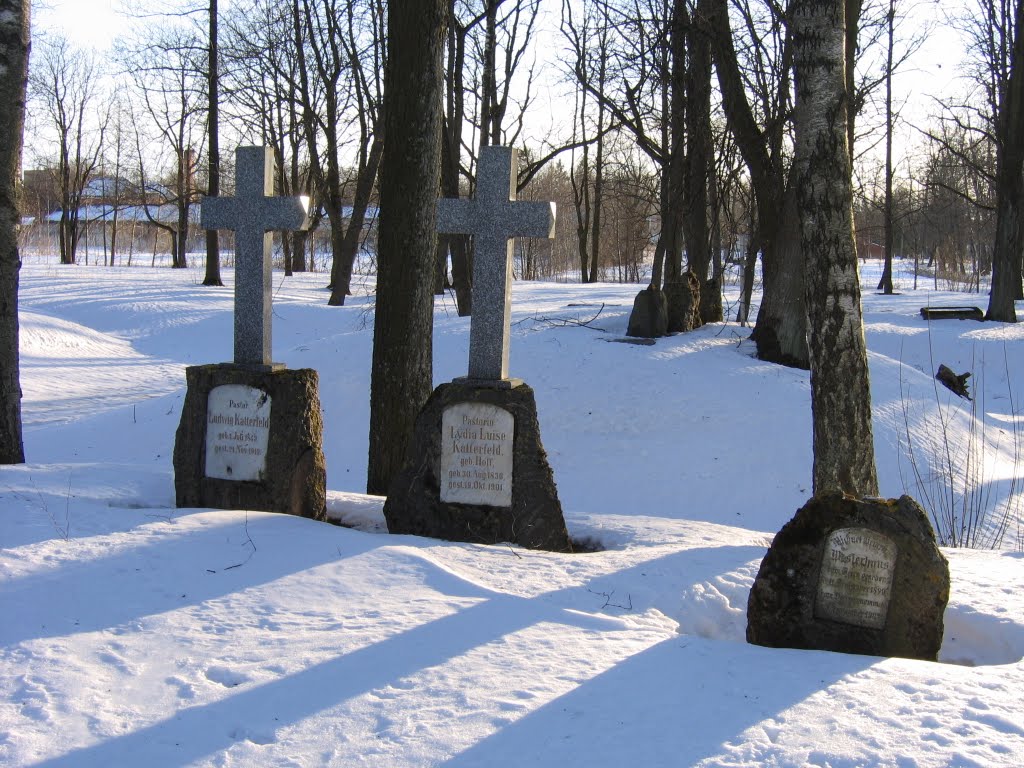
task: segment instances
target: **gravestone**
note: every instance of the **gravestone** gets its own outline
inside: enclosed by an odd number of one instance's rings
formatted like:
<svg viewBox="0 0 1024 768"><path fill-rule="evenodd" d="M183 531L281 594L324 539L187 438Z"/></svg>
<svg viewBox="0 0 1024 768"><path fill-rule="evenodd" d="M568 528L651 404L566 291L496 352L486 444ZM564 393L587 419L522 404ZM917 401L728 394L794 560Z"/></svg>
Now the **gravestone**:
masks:
<svg viewBox="0 0 1024 768"><path fill-rule="evenodd" d="M204 229L234 229L236 241L234 336L234 362L187 367L187 390L174 447L176 506L277 511L323 520L326 509L326 474L322 446L322 425L316 372L310 369L291 370L271 360L271 232L308 229L307 202L304 198L273 197L273 153L264 147L240 147L236 152L236 196L227 198L203 198L201 219Z"/></svg>
<svg viewBox="0 0 1024 768"><path fill-rule="evenodd" d="M867 499L860 500L838 494L813 497L777 535L763 560L749 597L747 616L747 641L761 645L936 660L941 645L944 611L949 595L949 566L936 545L934 533L924 511L909 495L893 500Z"/></svg>
<svg viewBox="0 0 1024 768"><path fill-rule="evenodd" d="M478 169L476 198L469 200L440 199L438 209L438 231L446 234L474 234L473 311L470 333L468 376L437 387L418 416L404 465L389 488L384 513L391 533L491 544L509 542L536 549L572 551L552 473L541 441L534 391L522 381L508 377L510 325L512 237L554 237L554 204L516 201L517 152L511 148L487 147L482 152Z"/></svg>
<svg viewBox="0 0 1024 768"><path fill-rule="evenodd" d="M659 287L652 285L640 291L635 298L633 308L629 318L626 335L630 337L637 337L649 339L659 338L667 334L668 324L668 304L666 296Z"/></svg>

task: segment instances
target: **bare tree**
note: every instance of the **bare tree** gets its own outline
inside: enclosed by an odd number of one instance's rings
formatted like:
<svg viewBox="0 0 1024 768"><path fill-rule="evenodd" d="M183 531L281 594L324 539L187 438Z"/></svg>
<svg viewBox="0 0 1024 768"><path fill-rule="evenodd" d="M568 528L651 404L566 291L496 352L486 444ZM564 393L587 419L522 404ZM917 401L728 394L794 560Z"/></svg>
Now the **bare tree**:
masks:
<svg viewBox="0 0 1024 768"><path fill-rule="evenodd" d="M852 178L847 131L848 104L845 73L845 0L794 0L791 9L797 106L795 120L795 168L801 227L801 247L805 256L814 457L813 488L815 495L834 490L860 497L878 494L874 455L869 378L861 312L859 280L853 231Z"/></svg>
<svg viewBox="0 0 1024 768"><path fill-rule="evenodd" d="M1001 89L996 130L997 162L996 181L997 207L996 233L992 267L992 287L986 318L1009 323L1017 321L1014 301L1021 289L1021 260L1024 253L1024 157L1024 0L1016 0L1011 54L1008 80Z"/></svg>
<svg viewBox="0 0 1024 768"><path fill-rule="evenodd" d="M751 232L750 254L761 252L764 277L763 297L753 335L761 359L804 368L808 366L803 279L803 259L800 248L795 191L785 158L791 111L790 96L792 40L780 8L773 4L763 10L745 3L739 8L745 33L734 35L727 0L712 0L709 16L713 54L727 123L748 169L756 207L756 228Z"/></svg>
<svg viewBox="0 0 1024 768"><path fill-rule="evenodd" d="M220 195L219 102L219 23L218 0L209 0L208 17L207 62L207 96L208 100L207 119L208 158L207 176L208 180L206 194L212 197ZM219 235L217 229L207 229L206 234L206 267L203 286L221 286L219 243Z"/></svg>
<svg viewBox="0 0 1024 768"><path fill-rule="evenodd" d="M610 26L599 13L603 9L597 4L584 4L582 18L576 19L571 1L563 0L562 30L571 50L573 75L578 82L591 82L599 95L592 103L586 88L576 89L573 140L582 144L580 161L572 165L570 176L574 193L581 282L598 282L600 271L602 210L604 187L607 114L606 89L608 71ZM591 163L591 147L595 153Z"/></svg>
<svg viewBox="0 0 1024 768"><path fill-rule="evenodd" d="M282 195L313 195L313 176L318 175L307 150L307 136L301 116L304 108L303 94L311 94L308 77L303 88L300 73L300 54L295 45L294 9L271 0L253 0L243 4L234 4L224 23L225 39L224 51L225 69L223 78L225 99L243 135L273 148L276 158L277 183ZM286 276L306 269L307 230L281 234ZM316 205L313 214L314 223L319 223L321 207Z"/></svg>
<svg viewBox="0 0 1024 768"><path fill-rule="evenodd" d="M335 305L343 305L345 296L349 293L353 267L361 241L368 209L378 173L384 146L384 132L380 117L380 104L383 87L382 75L386 60L385 10L382 0L375 0L366 3L360 14L356 14L356 4L349 3L345 12L346 32L342 45L349 63L351 87L355 106L355 122L358 128L355 179L349 223L344 235L340 260L335 262L332 274L332 295L328 303Z"/></svg>
<svg viewBox="0 0 1024 768"><path fill-rule="evenodd" d="M477 148L497 144L516 145L523 131L526 113L533 98L534 64L528 60L531 36L537 22L540 6L539 0L449 0L447 7L451 19L447 42L445 94L446 108L443 136L442 193L454 198L463 192L472 193ZM447 251L451 252L453 286L460 316L470 315L472 307L472 241L470 237L452 235L440 239L436 260L435 286L440 290L446 283ZM553 155L548 155L519 173L518 189L522 189L532 176ZM471 136L465 136L464 124L471 129Z"/></svg>
<svg viewBox="0 0 1024 768"><path fill-rule="evenodd" d="M83 192L99 166L107 117L99 103L99 76L96 56L74 47L67 38L56 36L44 39L30 72L30 86L34 100L43 106L49 126L56 134L56 176L61 209L58 227L60 258L61 264L74 264L84 224L80 221Z"/></svg>
<svg viewBox="0 0 1024 768"><path fill-rule="evenodd" d="M18 190L21 166L30 38L29 31L29 0L0 0L0 101L7 106L0 112L0 464L23 463L25 459L22 434L20 373L19 367L18 278L21 264L17 236L19 221Z"/></svg>
<svg viewBox="0 0 1024 768"><path fill-rule="evenodd" d="M447 0L391 0L388 6L389 55L386 63L383 117L387 142L382 160L380 189L381 217L371 385L369 453L367 489L370 494L386 494L391 480L401 467L416 418L432 389L432 361L433 277L436 244L435 219L441 154L442 54L447 13Z"/></svg>
<svg viewBox="0 0 1024 768"><path fill-rule="evenodd" d="M190 227L190 210L200 197L195 181L199 163L195 148L205 144L208 106L207 87L208 46L203 34L188 23L169 23L148 29L148 35L122 51L122 58L132 76L137 92L141 95L149 128L153 129L163 155L166 183L157 185L156 178L159 174L146 170L159 156L148 146L144 152L142 126L137 126L137 151L144 192L147 197L159 197L161 205L174 207L175 215L172 221L147 205L145 209L151 223L167 232L171 239L172 267L186 268Z"/></svg>

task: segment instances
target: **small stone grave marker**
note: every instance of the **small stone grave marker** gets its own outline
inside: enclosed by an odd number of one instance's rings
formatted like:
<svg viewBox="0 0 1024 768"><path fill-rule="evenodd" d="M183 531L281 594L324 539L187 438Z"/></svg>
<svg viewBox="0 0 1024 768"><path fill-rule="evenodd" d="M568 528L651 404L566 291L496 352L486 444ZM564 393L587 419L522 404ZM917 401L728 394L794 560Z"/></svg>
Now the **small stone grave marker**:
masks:
<svg viewBox="0 0 1024 768"><path fill-rule="evenodd" d="M931 526L923 509L909 495L892 500L850 498L837 493L813 497L776 536L762 563L750 593L747 615L747 641L761 645L936 660L943 637L943 615L949 595L949 566L937 547Z"/></svg>
<svg viewBox="0 0 1024 768"><path fill-rule="evenodd" d="M186 368L187 391L175 442L174 457L176 499L178 507L240 508L282 512L322 519L326 509L326 479L317 373L310 369L289 370L271 360L271 231L309 228L306 199L273 197L273 152L266 147L240 147L236 153L236 197L203 199L202 220L204 227L236 230L234 362Z"/></svg>
<svg viewBox="0 0 1024 768"><path fill-rule="evenodd" d="M473 301L468 376L437 387L419 414L403 467L390 486L384 510L390 532L489 544L509 542L536 549L572 551L551 469L541 442L534 391L521 380L508 378L512 237L554 237L554 204L516 201L517 152L511 148L487 147L481 152L475 200L441 199L438 210L438 231L475 235Z"/></svg>

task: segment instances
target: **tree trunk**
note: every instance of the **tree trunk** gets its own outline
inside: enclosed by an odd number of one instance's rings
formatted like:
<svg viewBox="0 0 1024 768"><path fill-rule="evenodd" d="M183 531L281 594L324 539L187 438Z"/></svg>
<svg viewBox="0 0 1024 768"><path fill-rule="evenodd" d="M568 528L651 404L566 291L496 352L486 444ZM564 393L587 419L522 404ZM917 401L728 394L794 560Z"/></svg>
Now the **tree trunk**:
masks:
<svg viewBox="0 0 1024 768"><path fill-rule="evenodd" d="M0 0L0 102L6 106L0 112L0 464L23 463L25 459L22 432L20 375L19 370L18 278L21 265L17 239L19 219L18 194L25 108L29 45L29 0Z"/></svg>
<svg viewBox="0 0 1024 768"><path fill-rule="evenodd" d="M886 128L885 147L886 151L885 164L884 229L884 263L883 272L877 288L887 295L891 295L893 291L892 273L893 261L893 138L892 87L894 38L895 0L889 0L889 7L887 15L887 52L885 76L886 84L885 109L886 119Z"/></svg>
<svg viewBox="0 0 1024 768"><path fill-rule="evenodd" d="M432 361L433 277L436 240L435 222L441 155L442 94L443 74L441 62L447 7L447 0L391 0L388 6L389 55L385 67L384 126L387 139L380 170L380 196L381 216L378 245L378 270L371 382L369 453L367 491L372 494L386 494L391 481L401 467L416 417L432 390Z"/></svg>
<svg viewBox="0 0 1024 768"><path fill-rule="evenodd" d="M847 140L847 107L844 58L845 20L844 0L795 0L792 7L796 101L794 161L801 226L801 246L804 254L814 451L813 494L838 491L861 497L879 494L875 467L868 365L863 330L853 225L851 168Z"/></svg>
<svg viewBox="0 0 1024 768"><path fill-rule="evenodd" d="M993 253L992 286L986 318L994 321L1017 322L1014 301L1020 288L1020 262L1024 248L1024 234L1021 221L1024 202L1024 26L1024 0L1016 0L1014 36L1009 81L1004 89L998 118L997 177L997 213L996 238Z"/></svg>
<svg viewBox="0 0 1024 768"><path fill-rule="evenodd" d="M209 0L208 81L208 148L209 178L207 193L211 197L219 195L220 166L219 161L219 106L218 41L218 0ZM219 236L217 230L206 230L206 267L203 286L222 286L219 255Z"/></svg>
<svg viewBox="0 0 1024 768"><path fill-rule="evenodd" d="M345 231L340 253L340 270L337 277L333 280L333 291L328 303L333 306L343 305L346 296L350 291L354 262L357 256L363 228L384 145L384 138L381 131L377 131L372 141L365 166L361 168L357 179L350 219Z"/></svg>
<svg viewBox="0 0 1024 768"><path fill-rule="evenodd" d="M708 181L713 151L711 129L711 92L712 64L709 38L700 19L709 13L709 0L698 0L695 12L695 22L687 31L689 42L689 65L686 75L687 132L686 173L686 195L684 221L684 228L689 270L695 274L702 286L708 278L711 259L710 247Z"/></svg>
<svg viewBox="0 0 1024 768"><path fill-rule="evenodd" d="M442 132L442 165L441 180L443 197L459 198L460 161L463 125L465 121L465 98L464 75L467 28L456 24L455 11L455 0L448 0L449 23L447 69L444 84L448 109ZM458 317L470 316L472 311L472 255L468 237L463 235L449 235L447 239L452 265L452 285L455 291Z"/></svg>
<svg viewBox="0 0 1024 768"><path fill-rule="evenodd" d="M751 338L756 342L759 359L807 369L806 316L803 305L803 266L791 177L788 183L783 163L784 129L786 125L780 105L789 97L788 65L791 41L787 38L776 90L772 97L780 116L762 129L748 98L743 74L740 70L729 18L727 0L709 0L707 19L711 35L712 51L728 124L749 170L757 211L764 280L763 297Z"/></svg>
<svg viewBox="0 0 1024 768"><path fill-rule="evenodd" d="M756 342L759 359L805 370L809 367L806 333L807 316L805 306L804 255L801 248L800 223L794 175L791 171L789 182L779 192L781 200L777 203L773 196L765 195L758 197L759 221L767 221L762 230L763 295L751 338ZM762 199L768 200L765 205L760 204Z"/></svg>

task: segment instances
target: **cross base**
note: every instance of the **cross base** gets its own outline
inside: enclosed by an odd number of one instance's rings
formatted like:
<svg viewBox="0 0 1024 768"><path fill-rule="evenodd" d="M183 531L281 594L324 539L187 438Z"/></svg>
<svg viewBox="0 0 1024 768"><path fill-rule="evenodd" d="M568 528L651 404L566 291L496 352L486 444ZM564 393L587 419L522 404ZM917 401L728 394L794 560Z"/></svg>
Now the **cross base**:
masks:
<svg viewBox="0 0 1024 768"><path fill-rule="evenodd" d="M236 369L254 372L263 373L278 372L286 369L287 367L285 363L272 362L264 364L262 363L233 362L226 364Z"/></svg>
<svg viewBox="0 0 1024 768"><path fill-rule="evenodd" d="M453 383L463 384L479 388L484 388L502 390L516 389L524 384L524 380L517 378L489 379L474 378L466 376L453 379Z"/></svg>

